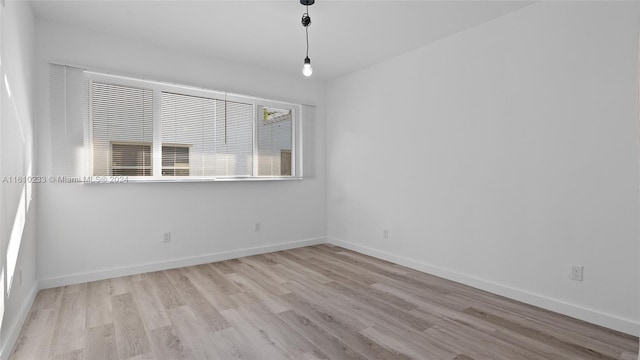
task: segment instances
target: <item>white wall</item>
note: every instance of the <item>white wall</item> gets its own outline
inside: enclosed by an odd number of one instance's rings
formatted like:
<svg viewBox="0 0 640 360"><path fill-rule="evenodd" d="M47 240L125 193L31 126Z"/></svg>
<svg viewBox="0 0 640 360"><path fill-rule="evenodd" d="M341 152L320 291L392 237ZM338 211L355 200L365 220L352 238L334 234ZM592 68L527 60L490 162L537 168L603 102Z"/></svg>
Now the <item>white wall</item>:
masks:
<svg viewBox="0 0 640 360"><path fill-rule="evenodd" d="M545 2L531 6L375 66L329 82L327 92L328 236L333 242L498 293L630 333L638 334L640 283L636 85L637 79L639 7L638 2ZM584 265L584 282L569 280L571 264ZM381 237L384 228L391 230L387 241Z"/></svg>
<svg viewBox="0 0 640 360"><path fill-rule="evenodd" d="M29 3L8 1L5 7L0 9L0 62L0 107L1 111L0 132L0 190L0 284L4 294L0 297L0 358L6 358L11 349L34 298L37 288L36 281L35 198L32 188L22 183L15 183L16 179L29 174L29 169L34 167L34 138L33 129L34 117L33 113L34 103L34 19Z"/></svg>
<svg viewBox="0 0 640 360"><path fill-rule="evenodd" d="M197 86L284 101L316 104L314 112L304 119L304 162L305 180L299 181L188 183L158 183L106 185L50 184L39 186L38 219L38 275L44 287L85 280L207 261L250 253L240 249L255 248L261 251L324 241L326 228L325 163L325 128L324 83L302 78L292 78L268 71L178 52L170 49L95 33L39 19L36 28L38 101L38 172L48 176L55 156L51 137L64 125L51 123L48 104L48 62L53 61L145 77L150 79ZM171 244L161 244L164 231L172 232ZM261 232L254 232L254 224L261 222Z"/></svg>

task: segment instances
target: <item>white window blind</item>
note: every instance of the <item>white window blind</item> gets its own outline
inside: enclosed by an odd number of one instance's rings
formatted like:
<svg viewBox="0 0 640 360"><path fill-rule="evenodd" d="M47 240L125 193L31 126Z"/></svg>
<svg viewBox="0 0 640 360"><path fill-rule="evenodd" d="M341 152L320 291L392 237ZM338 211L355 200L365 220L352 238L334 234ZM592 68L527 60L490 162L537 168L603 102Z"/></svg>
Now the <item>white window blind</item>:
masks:
<svg viewBox="0 0 640 360"><path fill-rule="evenodd" d="M93 176L149 176L153 175L151 155L151 145L153 141L153 92L149 89L131 87L97 82L92 83L92 98L91 102L93 146Z"/></svg>
<svg viewBox="0 0 640 360"><path fill-rule="evenodd" d="M217 144L216 148L217 152L216 171L219 176L248 176L253 175L253 105L246 103L230 101L225 102L226 107L219 107L219 117L227 120L218 122L216 129L217 135Z"/></svg>
<svg viewBox="0 0 640 360"><path fill-rule="evenodd" d="M168 165L169 158L175 153L175 146L188 148L189 176L215 176L215 166L216 144L215 132L216 116L216 100L207 98L172 93L162 92L161 99L162 109L161 113L163 154L163 176L171 175L176 173L164 168Z"/></svg>
<svg viewBox="0 0 640 360"><path fill-rule="evenodd" d="M175 84L170 84L93 72L52 64L52 87L59 88L62 83L65 89L56 92L56 103L73 104L51 109L60 118L75 124L81 119L84 138L82 143L86 171L81 175L102 176L128 176L133 181L167 181L301 178L301 158L298 153L301 142L297 114L300 114L301 106ZM65 109L73 109L74 118L70 119ZM86 90L69 92L68 88ZM79 128L76 124L68 128Z"/></svg>
<svg viewBox="0 0 640 360"><path fill-rule="evenodd" d="M162 92L161 100L162 104L162 138L163 148L170 149L167 145L189 148L189 176L216 176L220 177L233 176L248 176L252 175L253 140L252 136L253 122L253 105L249 104L175 93ZM165 158L172 156L163 150L163 169ZM162 175L175 175L170 171L164 171Z"/></svg>

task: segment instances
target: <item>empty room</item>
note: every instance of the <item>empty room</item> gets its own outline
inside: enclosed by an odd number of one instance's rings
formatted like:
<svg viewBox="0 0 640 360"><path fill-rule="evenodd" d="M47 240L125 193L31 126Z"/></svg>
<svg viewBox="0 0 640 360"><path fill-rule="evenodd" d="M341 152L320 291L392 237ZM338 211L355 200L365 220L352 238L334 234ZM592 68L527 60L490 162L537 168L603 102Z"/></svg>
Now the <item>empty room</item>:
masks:
<svg viewBox="0 0 640 360"><path fill-rule="evenodd" d="M237 1L0 0L0 289L0 359L270 359L411 359L452 360L585 359L640 360L640 181L639 82L640 1L361 1L331 0Z"/></svg>

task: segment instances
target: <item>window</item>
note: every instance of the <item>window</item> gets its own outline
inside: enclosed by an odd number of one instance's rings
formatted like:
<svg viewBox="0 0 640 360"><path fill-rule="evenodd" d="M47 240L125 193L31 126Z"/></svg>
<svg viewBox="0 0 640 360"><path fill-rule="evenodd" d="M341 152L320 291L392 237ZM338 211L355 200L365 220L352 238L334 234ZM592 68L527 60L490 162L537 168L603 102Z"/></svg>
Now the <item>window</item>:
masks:
<svg viewBox="0 0 640 360"><path fill-rule="evenodd" d="M92 176L125 176L134 177L133 181L184 180L199 179L208 180L301 178L301 163L297 153L300 143L299 128L296 116L300 112L301 106L208 90L88 72L84 72L89 91L88 101L89 125L85 144L90 160L89 168Z"/></svg>

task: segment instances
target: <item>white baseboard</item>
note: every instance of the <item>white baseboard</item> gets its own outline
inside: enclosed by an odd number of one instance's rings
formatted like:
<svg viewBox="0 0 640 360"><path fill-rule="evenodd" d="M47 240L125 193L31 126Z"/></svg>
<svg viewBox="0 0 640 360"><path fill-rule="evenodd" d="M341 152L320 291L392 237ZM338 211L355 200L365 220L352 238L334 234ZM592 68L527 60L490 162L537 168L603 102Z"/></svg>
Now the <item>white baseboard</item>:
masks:
<svg viewBox="0 0 640 360"><path fill-rule="evenodd" d="M6 332L8 334L7 339L0 350L0 360L7 360L17 340L23 325L29 313L39 290L39 284L37 280L19 310L19 315L13 324L8 325Z"/></svg>
<svg viewBox="0 0 640 360"><path fill-rule="evenodd" d="M313 238L304 240L275 244L259 247L247 248L198 256L174 259L160 262L141 264L132 266L108 269L93 272L73 274L66 276L44 279L39 280L40 289L44 289L106 279L143 273L197 265L254 255L325 243L325 238Z"/></svg>
<svg viewBox="0 0 640 360"><path fill-rule="evenodd" d="M478 278L416 260L407 258L353 243L329 237L326 242L339 246L414 269L496 294L542 308L605 327L636 336L640 333L640 323L620 317L548 297L483 279Z"/></svg>

